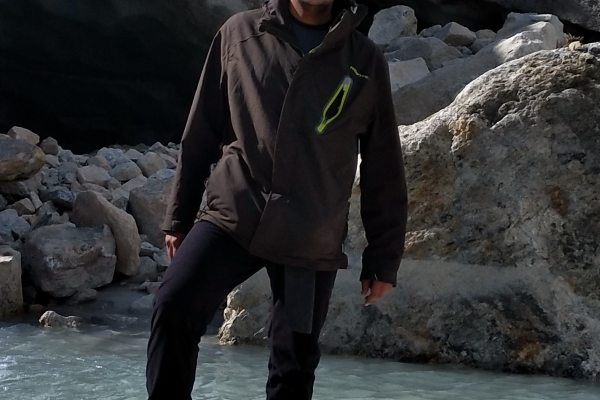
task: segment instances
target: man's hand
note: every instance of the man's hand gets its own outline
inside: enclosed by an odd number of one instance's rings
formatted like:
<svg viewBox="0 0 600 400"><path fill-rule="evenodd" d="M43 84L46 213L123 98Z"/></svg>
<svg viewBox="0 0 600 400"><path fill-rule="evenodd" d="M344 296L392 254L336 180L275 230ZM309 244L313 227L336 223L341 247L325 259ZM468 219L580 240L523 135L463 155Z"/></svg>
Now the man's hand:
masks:
<svg viewBox="0 0 600 400"><path fill-rule="evenodd" d="M362 290L361 294L365 297L365 306L368 306L383 296L392 289L393 285L389 283L378 281L366 280L362 280Z"/></svg>
<svg viewBox="0 0 600 400"><path fill-rule="evenodd" d="M168 257L172 260L177 250L185 238L186 234L182 233L173 232L166 235L165 240L166 248Z"/></svg>

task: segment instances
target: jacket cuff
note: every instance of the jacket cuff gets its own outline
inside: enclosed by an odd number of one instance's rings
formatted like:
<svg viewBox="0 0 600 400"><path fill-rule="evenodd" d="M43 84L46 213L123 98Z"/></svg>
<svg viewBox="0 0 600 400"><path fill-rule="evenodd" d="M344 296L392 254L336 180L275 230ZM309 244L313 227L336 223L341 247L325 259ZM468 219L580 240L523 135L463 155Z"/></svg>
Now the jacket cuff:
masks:
<svg viewBox="0 0 600 400"><path fill-rule="evenodd" d="M363 259L363 265L360 280L366 280L379 281L389 283L395 287L397 283L397 273L399 266L397 263L386 260L367 260Z"/></svg>
<svg viewBox="0 0 600 400"><path fill-rule="evenodd" d="M166 233L175 233L173 232L182 233L188 233L191 229L193 225L187 224L167 216L164 221L162 227L162 231Z"/></svg>

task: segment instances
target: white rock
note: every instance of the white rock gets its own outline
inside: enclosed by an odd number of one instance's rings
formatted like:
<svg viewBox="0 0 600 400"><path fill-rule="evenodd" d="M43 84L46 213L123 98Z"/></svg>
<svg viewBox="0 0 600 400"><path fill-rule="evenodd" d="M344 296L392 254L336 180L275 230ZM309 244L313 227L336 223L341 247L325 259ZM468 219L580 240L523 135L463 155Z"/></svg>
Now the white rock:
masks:
<svg viewBox="0 0 600 400"><path fill-rule="evenodd" d="M472 44L477 38L476 34L465 27L455 22L451 22L444 26L442 30L434 36L443 41L447 44L453 46L468 46Z"/></svg>
<svg viewBox="0 0 600 400"><path fill-rule="evenodd" d="M412 37L410 38L400 38L391 43L385 56L388 61L407 61L413 59L420 58L424 59L430 71L442 68L445 63L449 61L462 58L461 52L457 49L447 45L439 39L433 37L429 38Z"/></svg>
<svg viewBox="0 0 600 400"><path fill-rule="evenodd" d="M47 311L41 316L39 320L39 324L44 327L51 327L74 328L78 328L83 322L82 318L74 316L65 317L53 311Z"/></svg>
<svg viewBox="0 0 600 400"><path fill-rule="evenodd" d="M385 47L396 38L404 36L415 36L417 32L417 20L413 9L406 6L395 6L381 11L375 15L373 24L371 27L368 35L371 40L378 45Z"/></svg>
<svg viewBox="0 0 600 400"><path fill-rule="evenodd" d="M410 60L393 62L389 63L389 69L392 92L393 92L406 85L417 81L430 74L429 70L424 59L420 58Z"/></svg>

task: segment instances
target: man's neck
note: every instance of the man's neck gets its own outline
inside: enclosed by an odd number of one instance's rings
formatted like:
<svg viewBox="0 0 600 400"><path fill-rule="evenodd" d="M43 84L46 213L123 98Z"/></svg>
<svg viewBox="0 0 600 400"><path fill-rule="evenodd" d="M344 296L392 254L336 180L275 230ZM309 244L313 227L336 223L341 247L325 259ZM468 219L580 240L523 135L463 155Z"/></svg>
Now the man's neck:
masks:
<svg viewBox="0 0 600 400"><path fill-rule="evenodd" d="M324 2L330 4L322 4L316 5L310 4L310 2L306 0L290 0L290 11L294 18L295 18L300 22L309 25L322 25L328 23L332 18L332 2Z"/></svg>

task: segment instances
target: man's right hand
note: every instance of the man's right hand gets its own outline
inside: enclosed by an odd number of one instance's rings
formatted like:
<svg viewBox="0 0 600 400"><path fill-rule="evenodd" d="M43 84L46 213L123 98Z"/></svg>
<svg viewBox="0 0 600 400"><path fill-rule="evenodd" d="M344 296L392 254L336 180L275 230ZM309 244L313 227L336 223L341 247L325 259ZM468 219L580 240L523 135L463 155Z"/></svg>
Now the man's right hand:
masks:
<svg viewBox="0 0 600 400"><path fill-rule="evenodd" d="M187 235L183 233L173 232L166 235L165 238L166 249L168 257L172 260L176 252L186 236Z"/></svg>

